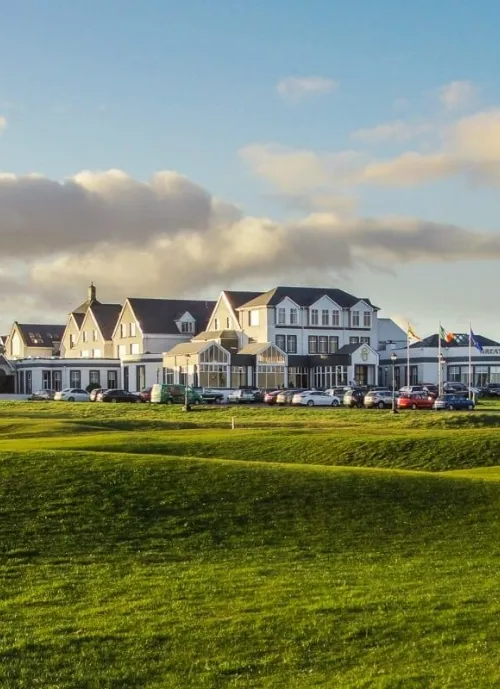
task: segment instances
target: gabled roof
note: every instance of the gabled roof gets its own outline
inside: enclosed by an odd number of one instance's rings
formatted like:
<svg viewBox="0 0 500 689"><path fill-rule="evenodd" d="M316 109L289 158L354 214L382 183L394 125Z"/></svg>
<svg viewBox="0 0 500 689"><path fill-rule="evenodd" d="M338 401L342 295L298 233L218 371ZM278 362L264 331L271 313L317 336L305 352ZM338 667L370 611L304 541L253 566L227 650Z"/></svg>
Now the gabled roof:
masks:
<svg viewBox="0 0 500 689"><path fill-rule="evenodd" d="M172 349L165 353L168 356L181 355L192 354L196 354L208 347L212 345L212 343L205 341L189 341L191 342L180 343L174 346Z"/></svg>
<svg viewBox="0 0 500 689"><path fill-rule="evenodd" d="M261 342L252 342L254 343L249 343L242 347L238 352L239 355L256 355L260 353L272 345L272 343L268 342L263 343Z"/></svg>
<svg viewBox="0 0 500 689"><path fill-rule="evenodd" d="M240 308L254 308L262 306L273 306L279 303L287 296L300 306L305 307L309 307L325 295L329 297L340 306L343 308L350 308L360 301L364 301L375 309L379 307L374 307L368 299L357 297L339 289L308 287L293 287L279 286L261 294L247 302L243 303Z"/></svg>
<svg viewBox="0 0 500 689"><path fill-rule="evenodd" d="M81 327L85 317L86 312L73 312L69 315L73 317L79 329Z"/></svg>
<svg viewBox="0 0 500 689"><path fill-rule="evenodd" d="M454 340L448 343L442 340L441 344L442 348L468 347L469 343L469 333L459 333L454 335ZM435 334L423 339L421 342L417 342L410 345L410 348L421 348L425 347L430 348L438 348L438 333ZM480 335L474 335L475 339L483 346L500 346L499 342L493 340Z"/></svg>
<svg viewBox="0 0 500 689"><path fill-rule="evenodd" d="M205 330L216 302L212 301L136 298L129 298L128 301L143 333L156 334L180 334L176 322L187 312L191 313L195 321L195 333Z"/></svg>
<svg viewBox="0 0 500 689"><path fill-rule="evenodd" d="M2 366L10 370L14 370L12 365L6 357L1 354L0 355L0 366Z"/></svg>
<svg viewBox="0 0 500 689"><path fill-rule="evenodd" d="M336 354L342 355L347 354L345 355L350 355L352 354L365 344L363 343L349 343L351 344L346 344L339 348Z"/></svg>
<svg viewBox="0 0 500 689"><path fill-rule="evenodd" d="M105 341L111 340L117 321L122 309L121 304L103 304L100 303L91 305L90 310Z"/></svg>
<svg viewBox="0 0 500 689"><path fill-rule="evenodd" d="M16 322L17 327L26 346L31 347L42 347L44 348L53 347L55 343L60 343L65 329L65 325L29 324L20 324Z"/></svg>
<svg viewBox="0 0 500 689"><path fill-rule="evenodd" d="M238 336L236 330L219 330L217 331L202 331L192 339L195 340L205 340L228 339L237 339Z"/></svg>
<svg viewBox="0 0 500 689"><path fill-rule="evenodd" d="M230 291L224 290L224 293L228 301L233 309L237 309L244 304L262 295L262 292L246 291Z"/></svg>

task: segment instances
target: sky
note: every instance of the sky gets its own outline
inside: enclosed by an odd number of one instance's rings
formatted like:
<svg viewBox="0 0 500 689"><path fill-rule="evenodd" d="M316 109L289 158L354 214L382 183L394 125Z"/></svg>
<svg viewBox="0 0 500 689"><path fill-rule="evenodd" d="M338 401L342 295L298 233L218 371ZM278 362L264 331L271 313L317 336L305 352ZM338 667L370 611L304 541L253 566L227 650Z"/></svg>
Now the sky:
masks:
<svg viewBox="0 0 500 689"><path fill-rule="evenodd" d="M419 4L366 0L338 3L324 0L236 3L232 0L105 0L43 0L0 0L0 252L0 329L7 331L12 321L65 322L65 314L84 299L89 281L95 281L101 301L122 301L128 296L216 298L220 289L268 289L279 284L337 287L372 300L383 312L425 336L436 331L439 320L452 332L474 331L500 340L496 295L500 249L500 83L496 45L500 8L485 0L459 5L448 0L423 0Z"/></svg>

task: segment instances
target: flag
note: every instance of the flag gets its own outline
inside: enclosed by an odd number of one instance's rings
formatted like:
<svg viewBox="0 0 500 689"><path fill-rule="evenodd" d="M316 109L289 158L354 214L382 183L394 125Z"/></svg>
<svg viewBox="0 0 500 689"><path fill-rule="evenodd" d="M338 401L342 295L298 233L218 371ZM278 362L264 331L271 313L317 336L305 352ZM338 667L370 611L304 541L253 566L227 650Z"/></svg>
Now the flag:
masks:
<svg viewBox="0 0 500 689"><path fill-rule="evenodd" d="M410 324L408 324L407 335L409 339L413 339L417 341L422 341L422 338L415 334Z"/></svg>
<svg viewBox="0 0 500 689"><path fill-rule="evenodd" d="M481 354L484 351L482 346L477 337L473 332L471 328L470 331L470 337L471 343Z"/></svg>
<svg viewBox="0 0 500 689"><path fill-rule="evenodd" d="M444 342L449 343L452 342L455 338L455 334L446 332L444 328L440 324L440 329L439 336L440 334L440 339L446 341Z"/></svg>

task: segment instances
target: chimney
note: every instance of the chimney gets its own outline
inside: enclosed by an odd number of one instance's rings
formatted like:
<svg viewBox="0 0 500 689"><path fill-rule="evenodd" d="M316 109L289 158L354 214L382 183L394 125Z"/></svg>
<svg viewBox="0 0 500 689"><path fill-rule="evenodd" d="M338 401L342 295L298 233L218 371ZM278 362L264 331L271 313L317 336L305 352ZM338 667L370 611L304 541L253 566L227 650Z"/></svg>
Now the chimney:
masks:
<svg viewBox="0 0 500 689"><path fill-rule="evenodd" d="M96 300L96 289L93 282L92 281L88 289L88 301L91 302L95 302Z"/></svg>

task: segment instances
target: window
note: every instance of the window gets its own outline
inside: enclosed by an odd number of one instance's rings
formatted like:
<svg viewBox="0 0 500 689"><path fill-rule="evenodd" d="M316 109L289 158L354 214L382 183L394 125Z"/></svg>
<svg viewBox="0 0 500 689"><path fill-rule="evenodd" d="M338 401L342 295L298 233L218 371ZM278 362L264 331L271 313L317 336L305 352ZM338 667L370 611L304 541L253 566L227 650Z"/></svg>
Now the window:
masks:
<svg viewBox="0 0 500 689"><path fill-rule="evenodd" d="M52 373L52 389L56 391L61 391L62 389L62 371L58 370L54 370Z"/></svg>
<svg viewBox="0 0 500 689"><path fill-rule="evenodd" d="M360 341L358 336L351 336L349 339L349 344L359 344Z"/></svg>
<svg viewBox="0 0 500 689"><path fill-rule="evenodd" d="M322 354L327 354L328 352L328 344L329 344L328 340L328 336L319 336L319 353Z"/></svg>
<svg viewBox="0 0 500 689"><path fill-rule="evenodd" d="M310 312L310 324L313 325L318 325L319 323L319 319L318 310L313 308Z"/></svg>
<svg viewBox="0 0 500 689"><path fill-rule="evenodd" d="M127 336L127 325L123 323L120 326L120 334L121 338L126 338Z"/></svg>
<svg viewBox="0 0 500 689"><path fill-rule="evenodd" d="M226 327L227 329L231 329L231 319L232 318L228 317L226 319Z"/></svg>
<svg viewBox="0 0 500 689"><path fill-rule="evenodd" d="M214 320L214 330L217 331L219 330L219 320L220 319L216 318Z"/></svg>
<svg viewBox="0 0 500 689"><path fill-rule="evenodd" d="M338 336L330 336L329 339L329 353L335 353L338 351L339 347L339 340Z"/></svg>
<svg viewBox="0 0 500 689"><path fill-rule="evenodd" d="M335 327L339 327L340 325L340 312L337 310L333 310L331 316L332 314L332 326Z"/></svg>
<svg viewBox="0 0 500 689"><path fill-rule="evenodd" d="M124 390L128 391L129 389L129 368L130 367L127 366L123 367L123 386Z"/></svg>
<svg viewBox="0 0 500 689"><path fill-rule="evenodd" d="M324 326L328 326L329 324L329 310L327 309L323 309L322 312L322 325Z"/></svg>
<svg viewBox="0 0 500 689"><path fill-rule="evenodd" d="M280 324L281 325L286 323L286 309L284 308L279 308L278 311L278 324Z"/></svg>
<svg viewBox="0 0 500 689"><path fill-rule="evenodd" d="M288 335L287 338L287 342L286 349L287 353L292 354L296 354L297 352L297 336L295 335Z"/></svg>
<svg viewBox="0 0 500 689"><path fill-rule="evenodd" d="M280 348L281 350L286 351L286 336L284 335L276 335L275 342L276 342L276 346Z"/></svg>
<svg viewBox="0 0 500 689"><path fill-rule="evenodd" d="M137 366L136 367L136 390L139 391L143 389L145 387L146 381L145 366L143 365L139 365Z"/></svg>
<svg viewBox="0 0 500 689"><path fill-rule="evenodd" d="M296 308L291 308L290 311L290 324L293 325L297 325L298 323L298 312Z"/></svg>
<svg viewBox="0 0 500 689"><path fill-rule="evenodd" d="M352 314L352 327L359 327L360 325L360 315L358 311L353 311Z"/></svg>
<svg viewBox="0 0 500 689"><path fill-rule="evenodd" d="M500 383L500 367L498 366L490 366L489 377L489 382L492 383Z"/></svg>
<svg viewBox="0 0 500 689"><path fill-rule="evenodd" d="M98 335L97 330L93 330L92 333L92 337L93 341L97 341L98 339Z"/></svg>
<svg viewBox="0 0 500 689"><path fill-rule="evenodd" d="M223 388L227 386L227 366L224 364L217 364L200 364L198 371L198 382L201 387L208 387Z"/></svg>
<svg viewBox="0 0 500 689"><path fill-rule="evenodd" d="M100 371L98 370L93 370L89 371L89 384L93 385L97 385L100 386Z"/></svg>
<svg viewBox="0 0 500 689"><path fill-rule="evenodd" d="M318 340L317 336L309 336L308 339L308 348L309 354L317 354L318 350Z"/></svg>
<svg viewBox="0 0 500 689"><path fill-rule="evenodd" d="M174 369L170 368L164 368L163 371L163 380L164 384L174 384Z"/></svg>
<svg viewBox="0 0 500 689"><path fill-rule="evenodd" d="M140 353L139 350L139 344L137 343L132 343L130 346L130 354L136 355Z"/></svg>
<svg viewBox="0 0 500 689"><path fill-rule="evenodd" d="M371 313L370 311L366 311L364 312L363 321L364 327L366 327L370 328L371 326Z"/></svg>
<svg viewBox="0 0 500 689"><path fill-rule="evenodd" d="M93 349L92 352L92 358L101 358L101 349Z"/></svg>
<svg viewBox="0 0 500 689"><path fill-rule="evenodd" d="M75 345L76 338L75 334L70 334L69 339L69 344L70 348L73 348Z"/></svg>
<svg viewBox="0 0 500 689"><path fill-rule="evenodd" d="M113 370L108 370L107 373L107 388L110 389L116 389L118 386L117 371Z"/></svg>
<svg viewBox="0 0 500 689"><path fill-rule="evenodd" d="M370 345L370 337L360 337L360 343Z"/></svg>
<svg viewBox="0 0 500 689"><path fill-rule="evenodd" d="M118 357L125 356L126 354L126 345L118 345L117 349L117 353Z"/></svg>
<svg viewBox="0 0 500 689"><path fill-rule="evenodd" d="M70 383L70 387L73 388L81 388L81 371L79 370L70 370L70 378L69 376Z"/></svg>
<svg viewBox="0 0 500 689"><path fill-rule="evenodd" d="M186 333L192 333L193 331L193 323L191 322L187 322L183 321L185 322L181 322L181 332Z"/></svg>
<svg viewBox="0 0 500 689"><path fill-rule="evenodd" d="M32 387L32 371L30 370L26 370L25 375L25 392L26 394L30 394L33 392Z"/></svg>
<svg viewBox="0 0 500 689"><path fill-rule="evenodd" d="M89 333L86 331L84 331L83 334L83 340L84 342L88 342L89 340Z"/></svg>
<svg viewBox="0 0 500 689"><path fill-rule="evenodd" d="M137 323L133 322L129 324L129 329L130 337L135 337L136 335L136 324Z"/></svg>
<svg viewBox="0 0 500 689"><path fill-rule="evenodd" d="M257 310L251 310L249 313L249 325L252 326L258 326L259 324L259 311Z"/></svg>

